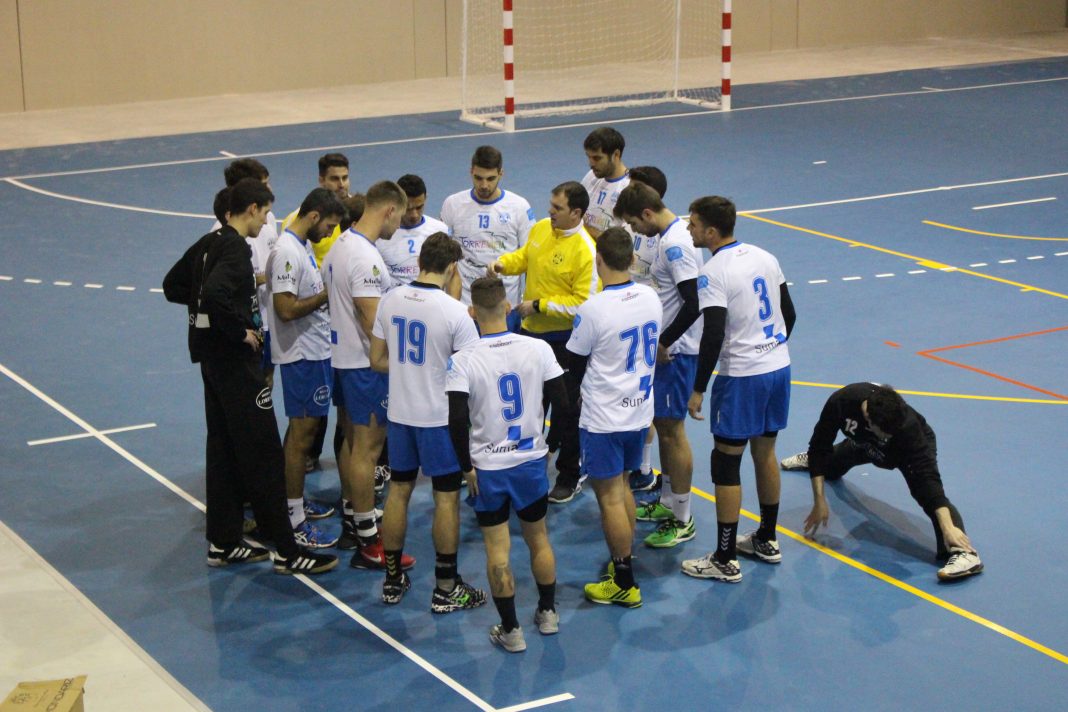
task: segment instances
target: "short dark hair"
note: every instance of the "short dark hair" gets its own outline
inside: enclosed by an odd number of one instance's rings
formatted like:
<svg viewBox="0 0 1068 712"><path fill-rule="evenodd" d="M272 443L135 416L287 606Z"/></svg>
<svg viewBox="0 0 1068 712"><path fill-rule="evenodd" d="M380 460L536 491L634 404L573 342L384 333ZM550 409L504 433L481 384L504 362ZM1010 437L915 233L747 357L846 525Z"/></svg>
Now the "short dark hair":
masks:
<svg viewBox="0 0 1068 712"><path fill-rule="evenodd" d="M405 174L399 178L396 182L406 194L408 198L413 198L427 194L427 189L425 183L420 176L412 174Z"/></svg>
<svg viewBox="0 0 1068 712"><path fill-rule="evenodd" d="M347 230L362 217L365 207L365 196L361 193L355 193L340 201L347 212L339 224L341 231Z"/></svg>
<svg viewBox="0 0 1068 712"><path fill-rule="evenodd" d="M486 145L477 147L472 157L470 166L486 169L503 169L503 157L500 151L496 147Z"/></svg>
<svg viewBox="0 0 1068 712"><path fill-rule="evenodd" d="M437 274L444 274L449 265L458 262L462 256L462 249L459 243L453 240L445 233L439 231L428 236L422 246L418 258L418 264L421 271Z"/></svg>
<svg viewBox="0 0 1068 712"><path fill-rule="evenodd" d="M384 204L389 204L396 205L404 209L407 205L407 196L399 185L391 181L379 181L371 186L367 191L365 195L365 209L380 206Z"/></svg>
<svg viewBox="0 0 1068 712"><path fill-rule="evenodd" d="M629 233L621 227L611 227L601 233L596 243L596 251L609 268L619 271L625 271L629 269L633 261L634 254L633 239Z"/></svg>
<svg viewBox="0 0 1068 712"><path fill-rule="evenodd" d="M689 212L697 215L705 226L716 228L723 237L732 237L736 221L736 209L734 203L727 198L719 196L707 196L694 200L689 207Z"/></svg>
<svg viewBox="0 0 1068 712"><path fill-rule="evenodd" d="M666 175L658 168L654 166L638 166L629 169L629 176L632 181L637 181L645 184L652 188L658 193L661 198L665 196L668 185Z"/></svg>
<svg viewBox="0 0 1068 712"><path fill-rule="evenodd" d="M245 178L254 178L258 180L263 181L269 178L269 170L259 161L252 158L242 158L232 161L224 170L224 179L227 186L232 187L239 181Z"/></svg>
<svg viewBox="0 0 1068 712"><path fill-rule="evenodd" d="M616 129L609 127L599 127L591 132L584 141L583 146L584 150L591 151L599 151L609 155L618 150L622 156L625 146L625 141L622 135Z"/></svg>
<svg viewBox="0 0 1068 712"><path fill-rule="evenodd" d="M226 215L229 210L231 188L227 186L218 191L214 197L213 208L213 213L221 225L225 225L227 222Z"/></svg>
<svg viewBox="0 0 1068 712"><path fill-rule="evenodd" d="M498 277L487 277L476 278L472 283L470 289L472 305L481 313L490 312L499 307L506 298L506 293L503 281Z"/></svg>
<svg viewBox="0 0 1068 712"><path fill-rule="evenodd" d="M319 213L320 217L331 216L345 217L346 211L341 201L333 191L318 186L308 194L301 204L298 210L298 217L303 217L314 211Z"/></svg>
<svg viewBox="0 0 1068 712"><path fill-rule="evenodd" d="M620 192L613 212L614 216L618 218L628 217L640 217L644 210L650 210L654 212L659 212L665 209L665 205L655 190L644 182L632 182Z"/></svg>
<svg viewBox="0 0 1068 712"><path fill-rule="evenodd" d="M867 398L867 415L872 424L889 434L895 434L901 430L907 415L907 406L903 398L890 385L877 385L874 393Z"/></svg>
<svg viewBox="0 0 1068 712"><path fill-rule="evenodd" d="M336 167L340 167L349 168L349 160L344 154L338 153L329 153L322 156L318 160L318 169L320 177L325 176L329 168Z"/></svg>
<svg viewBox="0 0 1068 712"><path fill-rule="evenodd" d="M274 200L274 196L270 189L261 181L255 178L244 178L236 183L230 190L229 211L231 216L241 215L252 205L263 207L271 204Z"/></svg>
<svg viewBox="0 0 1068 712"><path fill-rule="evenodd" d="M566 197L569 210L580 209L584 215L589 206L589 195L585 188L581 183L574 181L567 181L554 187L551 192L554 195L562 194Z"/></svg>

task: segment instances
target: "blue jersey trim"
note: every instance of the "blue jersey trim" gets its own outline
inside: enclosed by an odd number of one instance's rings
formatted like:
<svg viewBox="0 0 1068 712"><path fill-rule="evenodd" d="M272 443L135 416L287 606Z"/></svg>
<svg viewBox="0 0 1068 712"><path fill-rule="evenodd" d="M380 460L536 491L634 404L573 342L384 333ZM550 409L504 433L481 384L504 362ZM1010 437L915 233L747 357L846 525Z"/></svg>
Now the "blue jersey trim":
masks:
<svg viewBox="0 0 1068 712"><path fill-rule="evenodd" d="M426 220L426 216L425 215L421 217L420 222L415 225L408 227L402 225L397 229L407 230L411 230L420 227L425 224Z"/></svg>
<svg viewBox="0 0 1068 712"><path fill-rule="evenodd" d="M607 285L603 287L602 291L614 290L619 289L623 289L634 284L631 280L626 281L626 282L614 285Z"/></svg>
<svg viewBox="0 0 1068 712"><path fill-rule="evenodd" d="M478 199L473 188L472 188L470 192L470 196L472 200L480 205L486 206L495 204L501 201L505 197L506 193L505 189L501 189L501 195L496 199L491 201L485 202Z"/></svg>
<svg viewBox="0 0 1068 712"><path fill-rule="evenodd" d="M714 256L720 252L724 250L739 246L743 243L735 241L723 246L718 248L712 252L712 256Z"/></svg>
<svg viewBox="0 0 1068 712"><path fill-rule="evenodd" d="M675 223L679 222L680 218L676 217L664 230L659 233L659 235L661 238L672 228Z"/></svg>
<svg viewBox="0 0 1068 712"><path fill-rule="evenodd" d="M617 178L613 179L606 178L602 180L604 180L608 183L614 183L619 181L629 176L629 169L623 175Z"/></svg>
<svg viewBox="0 0 1068 712"><path fill-rule="evenodd" d="M512 332L506 330L506 331L492 333L490 334L483 334L480 339L496 338L496 337L512 335Z"/></svg>

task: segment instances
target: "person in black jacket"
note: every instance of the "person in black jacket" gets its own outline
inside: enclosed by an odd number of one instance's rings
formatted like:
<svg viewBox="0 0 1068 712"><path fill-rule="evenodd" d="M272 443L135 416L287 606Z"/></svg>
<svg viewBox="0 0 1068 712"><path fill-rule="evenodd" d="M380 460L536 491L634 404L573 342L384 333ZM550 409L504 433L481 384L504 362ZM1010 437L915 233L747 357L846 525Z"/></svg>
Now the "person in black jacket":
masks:
<svg viewBox="0 0 1068 712"><path fill-rule="evenodd" d="M278 553L273 569L278 573L321 573L338 565L334 556L305 552L295 543L286 508L283 453L273 409L271 393L259 364L262 336L256 285L245 236L259 234L274 198L269 188L256 178L246 178L230 188L228 224L201 237L172 267L162 283L167 301L187 305L191 362L200 364L203 381L207 427L206 478L208 566L266 560L269 552L242 539L243 501L250 501L260 530L275 543Z"/></svg>
<svg viewBox="0 0 1068 712"><path fill-rule="evenodd" d="M848 385L834 392L825 405L811 437L808 451L782 460L781 467L788 470L808 470L811 478L814 501L813 507L804 524L806 534L811 536L828 521L829 511L824 492L824 480L838 480L850 469L861 464L871 464L884 469L899 469L903 474L911 494L932 521L937 544L936 557L946 564L937 572L941 580L960 578L980 573L984 567L965 531L961 515L945 495L937 461L937 447L935 434L922 415L915 411L891 386L863 382ZM846 438L834 444L839 429Z"/></svg>

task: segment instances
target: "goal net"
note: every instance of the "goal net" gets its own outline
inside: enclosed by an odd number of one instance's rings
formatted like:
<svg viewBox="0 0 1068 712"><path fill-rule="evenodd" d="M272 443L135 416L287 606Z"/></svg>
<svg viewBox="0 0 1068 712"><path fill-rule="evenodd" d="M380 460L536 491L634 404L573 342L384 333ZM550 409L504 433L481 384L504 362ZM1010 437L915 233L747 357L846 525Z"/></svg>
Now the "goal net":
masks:
<svg viewBox="0 0 1068 712"><path fill-rule="evenodd" d="M594 111L617 106L635 106L665 102L686 102L714 109L729 109L730 0L464 0L462 39L462 119L509 130L509 114L528 116ZM510 65L514 56L514 74Z"/></svg>

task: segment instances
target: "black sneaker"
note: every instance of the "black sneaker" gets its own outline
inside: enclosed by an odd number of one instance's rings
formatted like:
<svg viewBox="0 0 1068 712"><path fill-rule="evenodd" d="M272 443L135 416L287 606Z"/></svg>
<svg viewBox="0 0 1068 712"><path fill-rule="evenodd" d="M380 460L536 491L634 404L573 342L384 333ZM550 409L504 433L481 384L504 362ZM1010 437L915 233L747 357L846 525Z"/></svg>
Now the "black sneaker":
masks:
<svg viewBox="0 0 1068 712"><path fill-rule="evenodd" d="M354 518L350 516L343 516L343 525L341 534L336 545L339 550L354 550L358 548L359 544L359 539Z"/></svg>
<svg viewBox="0 0 1068 712"><path fill-rule="evenodd" d="M436 587L433 592L431 609L433 613L443 614L460 610L475 608L486 603L486 596L482 590L472 587L457 576L455 586L452 591L446 592Z"/></svg>
<svg viewBox="0 0 1068 712"><path fill-rule="evenodd" d="M302 549L298 554L287 559L277 555L274 561L274 573L287 575L298 574L304 574L309 575L323 573L335 568L338 564L338 558L333 555L320 553Z"/></svg>
<svg viewBox="0 0 1068 712"><path fill-rule="evenodd" d="M245 541L228 548L221 548L210 543L207 558L207 565L211 567L223 567L231 564L256 562L265 560L269 557L270 553L267 549L249 544Z"/></svg>
<svg viewBox="0 0 1068 712"><path fill-rule="evenodd" d="M571 484L558 479L548 496L548 502L559 504L570 502L581 490L581 484L577 482Z"/></svg>
<svg viewBox="0 0 1068 712"><path fill-rule="evenodd" d="M400 602L405 592L410 589L411 583L409 576L402 571L400 578L394 580L387 577L384 581L382 589L382 599L383 603L392 605Z"/></svg>

